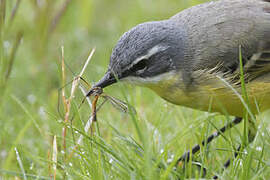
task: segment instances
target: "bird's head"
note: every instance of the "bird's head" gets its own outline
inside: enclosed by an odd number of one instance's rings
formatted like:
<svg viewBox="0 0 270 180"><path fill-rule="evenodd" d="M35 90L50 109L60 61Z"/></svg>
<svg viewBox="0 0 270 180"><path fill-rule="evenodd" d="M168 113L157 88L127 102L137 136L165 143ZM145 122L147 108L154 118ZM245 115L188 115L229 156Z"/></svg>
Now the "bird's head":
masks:
<svg viewBox="0 0 270 180"><path fill-rule="evenodd" d="M167 20L165 21L149 22L138 25L122 35L122 36L114 48L110 58L110 63L107 71L103 78L98 83L93 86L96 87L104 88L118 81L117 80L130 82L134 84L145 84L161 80L162 75L170 73L179 69L179 61L183 56L183 47L184 49L183 40L184 35L179 26Z"/></svg>

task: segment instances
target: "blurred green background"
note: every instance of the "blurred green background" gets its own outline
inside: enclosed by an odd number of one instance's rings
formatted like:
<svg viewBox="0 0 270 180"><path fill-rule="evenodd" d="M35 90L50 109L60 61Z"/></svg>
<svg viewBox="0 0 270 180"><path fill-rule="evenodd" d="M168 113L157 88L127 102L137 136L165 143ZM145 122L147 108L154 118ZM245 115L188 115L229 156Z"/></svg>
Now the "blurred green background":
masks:
<svg viewBox="0 0 270 180"><path fill-rule="evenodd" d="M165 19L186 8L207 1L199 0L67 0L30 0L26 1L18 0L0 0L0 126L0 176L4 178L24 177L24 173L38 179L53 177L52 162L52 146L53 136L57 135L58 145L58 165L56 178L83 179L152 179L163 178L173 179L177 177L172 167L156 172L157 167L152 164L153 159L160 163L167 161L171 158L176 160L179 155L203 139L215 129L208 121L215 122L217 127L221 127L228 119L224 117L175 106L164 101L147 89L119 84L106 89L105 93L127 101L137 110L138 115L134 118L118 111L107 103L98 114L98 130L94 136L95 142L106 144L112 148L110 152L115 151L133 170L116 165L111 162L115 157L106 151L104 147L89 144L92 140L82 146L77 155L68 160L64 160L61 146L62 136L63 118L57 110L59 88L62 87L61 74L61 46L64 46L64 53L66 63L72 71L66 68L67 82L73 79L80 71L91 50L96 46L96 51L83 77L91 84L99 80L106 70L112 49L121 35L132 27L143 22ZM200 161L210 169L207 176L211 177L215 173L219 172L223 176L229 178L237 177L241 178L268 178L270 172L267 167L269 155L264 151L265 146L269 146L270 138L264 140L263 135L251 148L259 157L253 161L248 155L244 160L240 158L239 162L252 161L247 167L237 166L224 173L219 171L223 163L232 153L233 149L240 141L242 132L241 127L229 133L229 141L224 138L215 142L210 153L206 153ZM89 116L91 111L85 103L80 110L73 108L73 125L83 131L83 127ZM72 147L79 135L70 130L67 135L68 141L68 148ZM261 124L262 132L268 136L267 125L262 119ZM79 92L75 98L77 106L82 99ZM247 172L251 163L255 164L254 172ZM135 152L141 147L136 145L141 144L142 156ZM192 173L190 169L190 173L183 173L182 177L190 177ZM193 176L200 177L199 171ZM82 155L85 150L88 156ZM135 142L134 147L128 146ZM15 153L15 146L19 154ZM217 147L224 150L217 151Z"/></svg>

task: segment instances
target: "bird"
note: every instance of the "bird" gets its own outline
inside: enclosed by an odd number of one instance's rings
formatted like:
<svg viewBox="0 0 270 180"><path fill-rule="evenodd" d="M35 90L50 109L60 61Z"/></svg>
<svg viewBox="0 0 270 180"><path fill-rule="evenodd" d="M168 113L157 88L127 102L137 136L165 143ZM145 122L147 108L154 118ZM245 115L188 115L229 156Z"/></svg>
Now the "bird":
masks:
<svg viewBox="0 0 270 180"><path fill-rule="evenodd" d="M101 80L97 82L86 95L90 96L95 88L105 88L119 81L149 88L162 98L173 104L209 112L216 112L225 115L230 115L236 117L233 121L228 123L217 132L209 136L207 140L195 146L180 157L178 161L189 161L191 155L199 151L202 145L206 145L222 133L239 123L249 113L248 124L249 122L248 140L251 144L256 134L256 123L253 116L257 116L261 112L270 109L270 0L218 0L204 3L186 9L167 19L142 23L135 26L123 34L118 41L112 51L107 71ZM227 168L230 163L230 159L223 165ZM244 98L245 93L247 98Z"/></svg>

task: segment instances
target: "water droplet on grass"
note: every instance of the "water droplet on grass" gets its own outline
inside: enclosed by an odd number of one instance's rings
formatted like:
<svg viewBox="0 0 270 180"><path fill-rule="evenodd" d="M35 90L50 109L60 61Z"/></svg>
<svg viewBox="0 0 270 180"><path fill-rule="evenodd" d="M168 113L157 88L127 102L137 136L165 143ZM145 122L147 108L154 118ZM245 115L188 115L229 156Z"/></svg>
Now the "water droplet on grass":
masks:
<svg viewBox="0 0 270 180"><path fill-rule="evenodd" d="M42 106L41 106L38 111L38 113L42 119L46 119L47 117L47 115L44 107Z"/></svg>
<svg viewBox="0 0 270 180"><path fill-rule="evenodd" d="M27 99L30 104L34 104L36 102L36 98L33 94L29 94L27 97Z"/></svg>
<svg viewBox="0 0 270 180"><path fill-rule="evenodd" d="M109 161L110 165L113 161L113 159L110 159Z"/></svg>
<svg viewBox="0 0 270 180"><path fill-rule="evenodd" d="M256 148L257 151L262 151L262 147L258 146Z"/></svg>

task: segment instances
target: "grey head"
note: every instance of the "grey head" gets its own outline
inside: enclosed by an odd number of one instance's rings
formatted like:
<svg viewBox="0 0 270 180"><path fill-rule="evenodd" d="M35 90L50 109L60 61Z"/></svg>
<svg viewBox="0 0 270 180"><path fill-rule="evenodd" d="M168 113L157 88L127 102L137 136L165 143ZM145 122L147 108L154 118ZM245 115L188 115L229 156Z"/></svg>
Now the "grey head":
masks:
<svg viewBox="0 0 270 180"><path fill-rule="evenodd" d="M178 26L180 25L168 20L163 21L149 22L140 24L123 34L113 50L110 59L110 63L107 71L103 78L94 86L103 88L117 82L117 80L132 79L130 78L143 80L148 78L152 78L165 73L177 70L180 62L184 55L184 43L185 32Z"/></svg>

